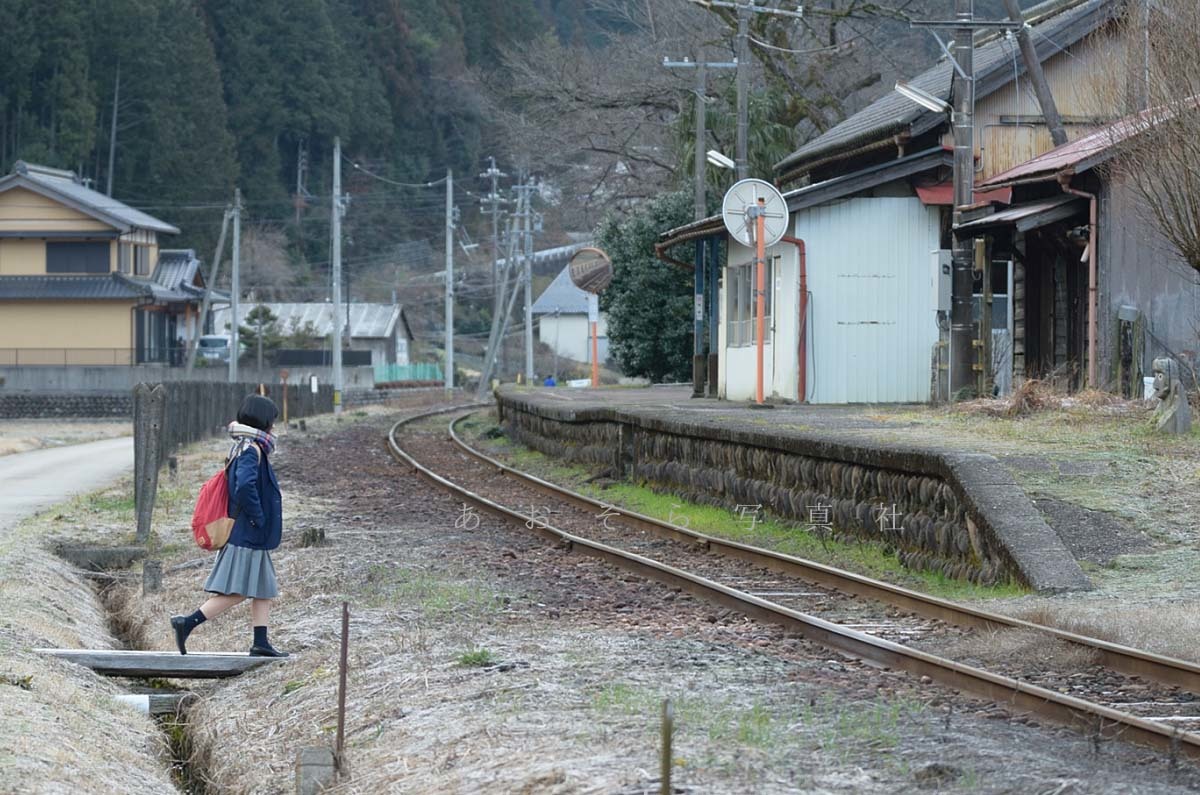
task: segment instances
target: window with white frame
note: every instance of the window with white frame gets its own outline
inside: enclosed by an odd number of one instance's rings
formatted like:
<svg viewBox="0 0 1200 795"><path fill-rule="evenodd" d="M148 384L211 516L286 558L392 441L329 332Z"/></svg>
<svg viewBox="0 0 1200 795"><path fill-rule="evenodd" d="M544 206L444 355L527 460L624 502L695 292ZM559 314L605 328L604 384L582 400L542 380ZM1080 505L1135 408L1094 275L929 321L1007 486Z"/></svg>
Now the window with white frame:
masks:
<svg viewBox="0 0 1200 795"><path fill-rule="evenodd" d="M731 266L727 269L726 286L727 308L726 319L728 347L748 346L756 343L756 276L754 262ZM771 336L774 286L774 275L779 256L766 258L764 278L764 324L769 342Z"/></svg>

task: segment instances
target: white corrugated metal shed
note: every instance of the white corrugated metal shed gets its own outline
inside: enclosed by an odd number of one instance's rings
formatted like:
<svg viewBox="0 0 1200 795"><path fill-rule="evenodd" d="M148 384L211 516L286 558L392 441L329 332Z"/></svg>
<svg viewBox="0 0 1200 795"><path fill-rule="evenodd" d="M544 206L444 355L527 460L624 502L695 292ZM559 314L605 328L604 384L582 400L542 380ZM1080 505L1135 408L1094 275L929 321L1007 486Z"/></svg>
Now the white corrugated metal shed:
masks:
<svg viewBox="0 0 1200 795"><path fill-rule="evenodd" d="M412 338L401 304L351 303L349 307L350 338L355 339L389 338L396 332L396 324L400 321L402 336ZM266 303L244 302L239 305L239 324L244 325L247 314L257 306L266 306L278 319L280 328L286 331L311 323L319 337L333 333L333 305L329 303ZM214 328L223 329L229 321L229 308L223 308L214 311Z"/></svg>

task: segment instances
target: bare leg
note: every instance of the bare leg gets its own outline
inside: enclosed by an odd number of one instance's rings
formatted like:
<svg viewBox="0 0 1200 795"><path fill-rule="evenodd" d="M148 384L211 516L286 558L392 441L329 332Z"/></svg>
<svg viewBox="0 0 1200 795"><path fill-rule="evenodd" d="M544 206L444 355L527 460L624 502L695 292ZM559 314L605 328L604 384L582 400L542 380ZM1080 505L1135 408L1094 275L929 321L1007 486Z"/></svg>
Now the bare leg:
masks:
<svg viewBox="0 0 1200 795"><path fill-rule="evenodd" d="M251 603L251 610L252 626L268 626L269 614L272 600L255 598Z"/></svg>
<svg viewBox="0 0 1200 795"><path fill-rule="evenodd" d="M237 594L229 595L216 595L207 600L199 609L204 615L206 619L212 619L244 601L245 597Z"/></svg>

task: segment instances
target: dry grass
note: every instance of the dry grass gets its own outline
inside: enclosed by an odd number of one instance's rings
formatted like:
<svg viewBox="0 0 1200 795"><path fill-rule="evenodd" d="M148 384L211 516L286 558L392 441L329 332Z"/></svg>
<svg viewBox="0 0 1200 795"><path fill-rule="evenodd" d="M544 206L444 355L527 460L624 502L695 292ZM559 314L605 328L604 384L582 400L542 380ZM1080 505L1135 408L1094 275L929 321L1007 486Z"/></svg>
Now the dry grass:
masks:
<svg viewBox="0 0 1200 795"><path fill-rule="evenodd" d="M1151 606L1123 606L1103 603L1091 604L1040 606L1032 607L1018 613L1019 617L1029 621L1175 658L1200 662L1200 652L1194 640L1200 636L1200 608L1195 604L1170 603Z"/></svg>
<svg viewBox="0 0 1200 795"><path fill-rule="evenodd" d="M0 792L51 793L110 791L119 780L122 793L160 793L173 791L163 737L151 719L113 700L123 690L116 682L96 675L84 668L35 654L33 647L112 648L117 644L107 628L105 612L92 590L70 566L38 546L48 526L44 517L18 525L0 541L0 604L5 605L0 623L0 775Z"/></svg>
<svg viewBox="0 0 1200 795"><path fill-rule="evenodd" d="M937 652L951 658L987 668L1044 668L1050 670L1069 671L1082 669L1097 663L1097 654L1093 651L1067 642L1045 637L1043 633L1033 630L978 631L962 637L947 645L938 647Z"/></svg>
<svg viewBox="0 0 1200 795"><path fill-rule="evenodd" d="M1077 408L1081 407L1118 415L1137 414L1146 411L1146 402L1139 400L1127 400L1110 393L1094 389L1086 389L1073 395L1045 380L1029 379L1024 381L1007 397L992 399L979 399L956 404L949 408L951 412L969 415L983 415L996 418L1015 419L1031 416L1043 412Z"/></svg>

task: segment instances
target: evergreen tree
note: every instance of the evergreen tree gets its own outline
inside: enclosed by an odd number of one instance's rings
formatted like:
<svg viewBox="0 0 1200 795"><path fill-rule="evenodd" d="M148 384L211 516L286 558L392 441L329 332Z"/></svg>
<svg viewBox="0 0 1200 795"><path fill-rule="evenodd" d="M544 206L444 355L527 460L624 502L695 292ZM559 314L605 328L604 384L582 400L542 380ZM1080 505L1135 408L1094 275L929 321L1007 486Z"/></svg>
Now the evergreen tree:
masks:
<svg viewBox="0 0 1200 795"><path fill-rule="evenodd" d="M654 245L662 231L682 225L691 220L692 198L686 191L662 195L643 203L629 215L620 218L610 215L597 230L597 245L609 255L614 267L614 280L600 296L600 305L607 317L610 352L626 375L648 377L653 383L668 380L685 381L691 378L693 336L692 332L693 290L692 273L658 260L654 253Z"/></svg>

